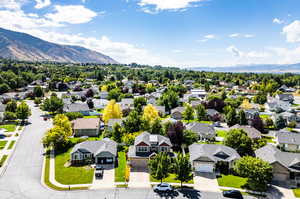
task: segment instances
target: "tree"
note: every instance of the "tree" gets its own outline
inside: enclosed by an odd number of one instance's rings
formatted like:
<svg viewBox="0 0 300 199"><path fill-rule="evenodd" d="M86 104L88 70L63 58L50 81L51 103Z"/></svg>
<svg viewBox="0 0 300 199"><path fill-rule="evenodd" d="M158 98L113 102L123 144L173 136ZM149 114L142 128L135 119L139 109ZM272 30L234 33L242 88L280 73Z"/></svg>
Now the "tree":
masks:
<svg viewBox="0 0 300 199"><path fill-rule="evenodd" d="M70 121L74 120L78 118L83 118L84 116L82 113L78 112L67 112L69 113L65 113L65 117L66 115Z"/></svg>
<svg viewBox="0 0 300 199"><path fill-rule="evenodd" d="M3 120L8 120L8 121L12 120L16 120L17 118L17 117L16 113L12 112L10 112L6 111L5 113L4 111Z"/></svg>
<svg viewBox="0 0 300 199"><path fill-rule="evenodd" d="M94 107L94 103L92 99L88 99L87 102L87 106L88 104L89 109L93 109Z"/></svg>
<svg viewBox="0 0 300 199"><path fill-rule="evenodd" d="M164 133L163 128L159 119L155 119L157 120L154 120L151 126L150 131L151 134L157 134L164 135Z"/></svg>
<svg viewBox="0 0 300 199"><path fill-rule="evenodd" d="M186 146L188 146L198 141L199 140L199 136L197 134L190 130L184 130L183 135L183 144Z"/></svg>
<svg viewBox="0 0 300 199"><path fill-rule="evenodd" d="M250 125L256 129L261 132L264 132L264 125L262 120L258 114L256 115L255 115L253 119L251 119Z"/></svg>
<svg viewBox="0 0 300 199"><path fill-rule="evenodd" d="M228 125L228 126L232 126L236 124L237 124L237 120L236 113L235 109L234 109L231 107L230 107L227 114L226 113L225 119Z"/></svg>
<svg viewBox="0 0 300 199"><path fill-rule="evenodd" d="M155 120L159 118L159 115L157 109L151 104L147 104L149 105L145 106L143 113L143 117L144 119L149 121L149 123L151 123Z"/></svg>
<svg viewBox="0 0 300 199"><path fill-rule="evenodd" d="M14 100L12 100L8 102L6 107L5 108L5 112L11 112L15 113L17 109L17 102Z"/></svg>
<svg viewBox="0 0 300 199"><path fill-rule="evenodd" d="M54 125L59 127L62 128L67 136L71 136L72 134L72 127L70 122L67 116L63 114L58 114L54 117L53 122Z"/></svg>
<svg viewBox="0 0 300 199"><path fill-rule="evenodd" d="M122 142L123 132L123 130L120 124L116 123L113 127L112 135L112 139L117 142L120 143Z"/></svg>
<svg viewBox="0 0 300 199"><path fill-rule="evenodd" d="M252 104L250 103L248 99L244 99L241 105L239 106L243 109L248 110L253 108Z"/></svg>
<svg viewBox="0 0 300 199"><path fill-rule="evenodd" d="M55 149L65 149L67 145L68 145L70 140L69 139L65 132L61 127L56 126L51 129L47 131L42 140L43 145L46 147L52 147Z"/></svg>
<svg viewBox="0 0 300 199"><path fill-rule="evenodd" d="M145 129L144 124L145 126L145 120L143 120L142 116L138 114L138 112L134 110L130 112L128 116L123 122L125 130L127 133L131 133L138 132Z"/></svg>
<svg viewBox="0 0 300 199"><path fill-rule="evenodd" d="M240 110L238 114L238 121L239 119L238 123L241 125L247 125L248 122L246 118L246 114L245 114L244 110Z"/></svg>
<svg viewBox="0 0 300 199"><path fill-rule="evenodd" d="M2 94L8 92L10 89L9 85L5 83L1 83L3 84L0 84L0 94Z"/></svg>
<svg viewBox="0 0 300 199"><path fill-rule="evenodd" d="M185 108L184 112L183 113L183 118L186 120L193 120L194 118L194 109L189 105L188 104Z"/></svg>
<svg viewBox="0 0 300 199"><path fill-rule="evenodd" d="M94 91L92 89L88 89L85 94L85 97L90 98L94 96Z"/></svg>
<svg viewBox="0 0 300 199"><path fill-rule="evenodd" d="M31 115L31 111L29 107L25 102L21 102L18 106L16 112L17 118L23 121L21 122L24 123L24 120L29 119L27 118Z"/></svg>
<svg viewBox="0 0 300 199"><path fill-rule="evenodd" d="M165 106L166 110L166 111L170 111L172 109L177 107L179 103L179 98L177 93L171 90L168 91L164 93L163 94L160 99L160 104L164 106Z"/></svg>
<svg viewBox="0 0 300 199"><path fill-rule="evenodd" d="M247 134L244 130L240 129L231 129L227 134L224 140L224 145L228 146L237 150L237 151L241 156L248 155L253 155L252 142L251 138L249 138Z"/></svg>
<svg viewBox="0 0 300 199"><path fill-rule="evenodd" d="M286 127L286 120L285 122L284 118L280 115L276 117L275 120L275 124L274 124L276 129L281 129Z"/></svg>
<svg viewBox="0 0 300 199"><path fill-rule="evenodd" d="M138 98L134 98L134 107L138 112L142 112L142 107L146 105L147 105L147 101L146 98L142 97L136 97Z"/></svg>
<svg viewBox="0 0 300 199"><path fill-rule="evenodd" d="M267 95L261 92L259 93L252 98L252 101L255 103L261 104L261 105L266 103L267 101Z"/></svg>
<svg viewBox="0 0 300 199"><path fill-rule="evenodd" d="M121 92L119 88L115 88L111 90L110 90L108 94L108 100L111 100L120 101Z"/></svg>
<svg viewBox="0 0 300 199"><path fill-rule="evenodd" d="M272 167L269 163L262 160L261 159L249 156L244 156L236 162L234 166L234 170L239 176L248 178L247 179L247 184L251 190L261 191L265 191L267 188L267 184L271 183L272 177Z"/></svg>
<svg viewBox="0 0 300 199"><path fill-rule="evenodd" d="M210 96L206 105L206 108L213 109L217 110L218 112L222 112L224 107L225 107L225 104L223 100L218 96L211 96L211 98Z"/></svg>
<svg viewBox="0 0 300 199"><path fill-rule="evenodd" d="M265 125L267 128L271 128L274 124L273 120L272 119L268 117L268 119L267 117L264 121Z"/></svg>
<svg viewBox="0 0 300 199"><path fill-rule="evenodd" d="M180 121L178 121L174 123L169 126L168 132L168 136L170 139L170 140L175 148L177 148L181 147L181 146L183 142L183 136L184 126L182 122Z"/></svg>
<svg viewBox="0 0 300 199"><path fill-rule="evenodd" d="M108 120L111 119L115 119L122 118L122 113L121 108L119 104L117 104L115 100L110 100L106 107L105 108L103 112L103 120L107 125Z"/></svg>
<svg viewBox="0 0 300 199"><path fill-rule="evenodd" d="M205 107L201 104L199 104L198 106L197 104L196 111L196 116L198 121L203 121L207 119L206 111Z"/></svg>
<svg viewBox="0 0 300 199"><path fill-rule="evenodd" d="M34 86L33 93L34 97L43 97L44 96L44 92L41 86L36 86L35 88Z"/></svg>
<svg viewBox="0 0 300 199"><path fill-rule="evenodd" d="M175 159L174 162L174 172L176 176L176 180L179 180L181 183L181 188L183 182L187 182L193 178L193 177L192 173L191 175L192 169L188 156L185 156L180 153L179 153Z"/></svg>
<svg viewBox="0 0 300 199"><path fill-rule="evenodd" d="M150 172L151 176L161 181L161 183L164 178L168 177L171 166L171 160L167 153L165 152L160 152L153 158L149 160L149 164Z"/></svg>
<svg viewBox="0 0 300 199"><path fill-rule="evenodd" d="M57 113L55 112L61 113L63 111L63 107L64 105L63 100L59 98L55 95L51 95L51 97L44 100L44 102L41 107L43 109L41 110L47 111L53 113Z"/></svg>

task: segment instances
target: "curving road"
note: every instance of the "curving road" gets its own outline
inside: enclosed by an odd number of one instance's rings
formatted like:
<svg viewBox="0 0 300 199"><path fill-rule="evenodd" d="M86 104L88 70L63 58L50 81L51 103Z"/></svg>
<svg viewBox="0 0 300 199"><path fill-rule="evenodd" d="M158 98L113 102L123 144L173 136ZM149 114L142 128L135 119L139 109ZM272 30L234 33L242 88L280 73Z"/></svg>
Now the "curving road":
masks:
<svg viewBox="0 0 300 199"><path fill-rule="evenodd" d="M212 199L223 198L220 194L211 192L199 193L194 192L178 193L178 196L170 197L160 196L156 194L150 189L121 189L123 188L116 189L71 191L57 191L51 190L43 186L40 181L41 177L43 161L43 148L41 143L41 139L45 131L51 127L51 121L45 121L41 118L42 112L39 108L35 107L32 102L28 102L32 111L32 115L29 119L30 125L26 126L15 148L15 150L8 163L7 169L0 178L0 199L82 199L96 199L94 198L103 199L142 199L165 198L199 198Z"/></svg>

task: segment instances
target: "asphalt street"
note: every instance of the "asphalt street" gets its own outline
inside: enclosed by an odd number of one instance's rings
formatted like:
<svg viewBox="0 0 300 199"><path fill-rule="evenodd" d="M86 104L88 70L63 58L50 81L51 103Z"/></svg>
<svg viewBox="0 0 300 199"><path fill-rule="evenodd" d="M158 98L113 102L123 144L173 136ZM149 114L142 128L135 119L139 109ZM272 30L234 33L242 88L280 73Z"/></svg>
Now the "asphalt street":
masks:
<svg viewBox="0 0 300 199"><path fill-rule="evenodd" d="M41 142L41 138L47 129L51 128L51 121L44 121L41 117L43 113L39 108L35 107L32 102L28 102L32 110L32 114L29 120L30 124L26 126L17 144L13 154L9 160L7 168L3 175L0 178L0 199L144 199L167 198L176 198L180 199L187 198L195 199L199 198L210 199L214 199L223 198L220 193L191 191L190 190L176 191L172 194L166 195L160 195L155 193L150 189L140 189L118 188L111 189L91 190L69 191L55 191L44 187L41 183L41 177L43 161L43 148Z"/></svg>

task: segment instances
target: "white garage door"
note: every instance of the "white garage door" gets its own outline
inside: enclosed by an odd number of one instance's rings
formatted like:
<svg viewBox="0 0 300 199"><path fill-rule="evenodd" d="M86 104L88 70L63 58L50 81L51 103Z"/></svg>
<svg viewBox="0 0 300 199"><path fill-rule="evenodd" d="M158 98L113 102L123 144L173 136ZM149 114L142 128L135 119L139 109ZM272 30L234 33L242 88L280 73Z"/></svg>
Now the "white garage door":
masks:
<svg viewBox="0 0 300 199"><path fill-rule="evenodd" d="M199 165L196 169L196 171L201 172L209 173L213 173L214 168L212 164L203 164Z"/></svg>

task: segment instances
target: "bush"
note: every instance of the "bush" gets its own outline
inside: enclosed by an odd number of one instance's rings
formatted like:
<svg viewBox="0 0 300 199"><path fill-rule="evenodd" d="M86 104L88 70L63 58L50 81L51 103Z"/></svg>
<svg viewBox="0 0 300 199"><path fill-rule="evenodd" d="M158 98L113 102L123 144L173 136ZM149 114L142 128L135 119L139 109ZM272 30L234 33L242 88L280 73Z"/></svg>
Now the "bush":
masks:
<svg viewBox="0 0 300 199"><path fill-rule="evenodd" d="M297 124L295 121L291 121L290 124L289 122L287 126L290 128L294 128L298 125Z"/></svg>
<svg viewBox="0 0 300 199"><path fill-rule="evenodd" d="M16 113L10 112L5 112L4 115L4 120L16 120L17 118L17 117Z"/></svg>
<svg viewBox="0 0 300 199"><path fill-rule="evenodd" d="M76 112L67 112L69 113L65 113L65 117L66 115L70 121L74 120L78 118L83 118L84 117L82 113Z"/></svg>

